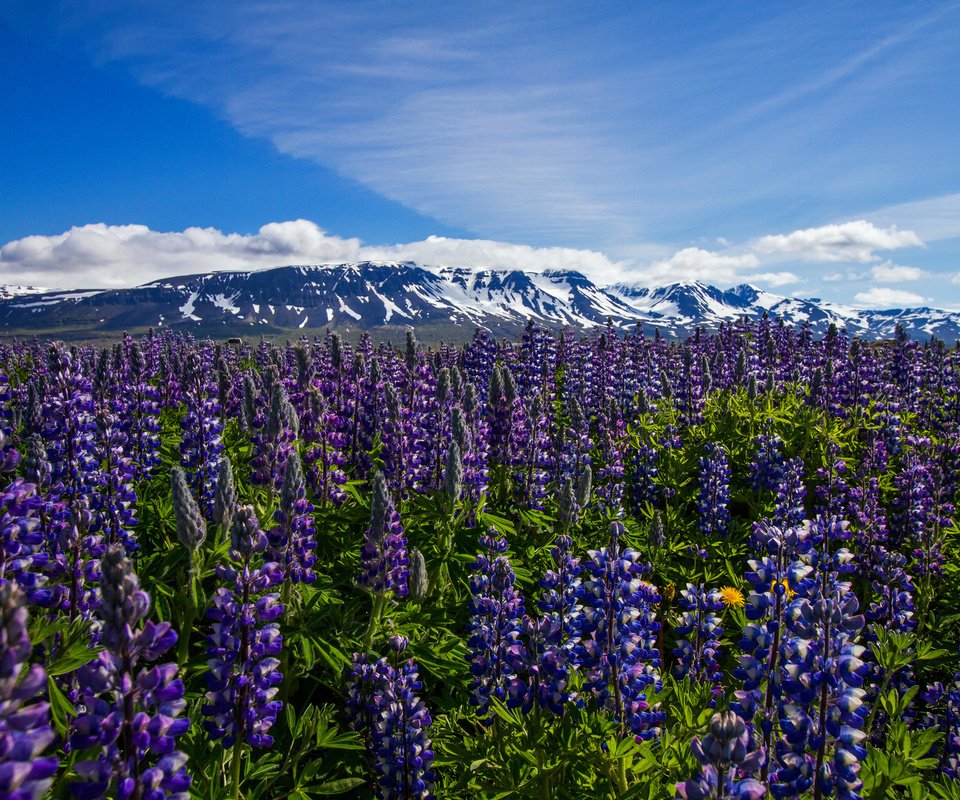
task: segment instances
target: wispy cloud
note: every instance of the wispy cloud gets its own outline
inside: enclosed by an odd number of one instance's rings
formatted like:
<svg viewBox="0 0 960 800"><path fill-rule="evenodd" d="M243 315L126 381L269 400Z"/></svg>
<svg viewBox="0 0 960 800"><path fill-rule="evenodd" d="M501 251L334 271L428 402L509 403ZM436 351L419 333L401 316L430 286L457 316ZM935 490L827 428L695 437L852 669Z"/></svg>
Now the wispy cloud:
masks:
<svg viewBox="0 0 960 800"><path fill-rule="evenodd" d="M246 0L224 3L131 4L110 0L92 5L75 0L62 4L71 22L65 34L91 48L97 58L125 64L145 83L212 109L246 134L267 139L284 153L322 163L400 203L485 238L603 248L619 257L638 245L659 242L691 243L704 225L741 241L776 226L770 212L783 196L836 207L875 195L880 181L893 190L913 183L947 145L940 137L919 153L900 132L903 122L864 134L864 120L914 96L913 77L932 75L947 83L956 64L953 45L960 23L955 1L883 15L860 13L855 4L825 13L814 4L798 4L763 15L734 13L721 26L690 25L686 9L589 8L568 0L553 3L547 16L541 8L500 2L471 7L468 23L457 4L371 2L340 4L287 0L282 5ZM939 103L924 104L926 129L939 130ZM875 170L879 157L898 169ZM749 218L755 230L739 228Z"/></svg>

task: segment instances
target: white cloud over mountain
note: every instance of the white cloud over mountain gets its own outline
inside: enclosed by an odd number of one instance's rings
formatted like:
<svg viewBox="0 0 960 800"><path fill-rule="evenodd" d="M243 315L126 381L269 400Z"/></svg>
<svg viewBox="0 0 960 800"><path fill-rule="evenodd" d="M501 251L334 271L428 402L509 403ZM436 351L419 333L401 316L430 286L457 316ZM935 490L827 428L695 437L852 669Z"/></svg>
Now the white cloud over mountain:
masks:
<svg viewBox="0 0 960 800"><path fill-rule="evenodd" d="M923 296L913 292L885 287L873 287L866 291L858 293L853 297L857 305L870 308L915 307L923 304L929 300Z"/></svg>
<svg viewBox="0 0 960 800"><path fill-rule="evenodd" d="M180 231L160 232L143 225L87 224L50 236L32 235L0 246L0 283L77 288L106 288L130 286L163 277L220 270L249 270L278 265L340 263L366 260L412 261L425 266L495 267L535 271L553 268L577 269L602 286L622 282L656 286L682 280L699 280L723 287L746 281L772 287L808 285L818 262L874 262L871 271L818 276L824 280L862 280L869 277L880 283L914 281L930 275L922 270L879 261L879 250L923 245L914 232L879 228L862 221L813 228L759 239L739 246L729 244L716 251L694 246L680 248L667 257L636 254L620 260L598 250L566 247L542 247L485 239L464 239L436 236L413 242L375 245L329 233L308 219L266 223L255 233L229 233L213 228L190 227ZM863 292L864 304L884 295Z"/></svg>

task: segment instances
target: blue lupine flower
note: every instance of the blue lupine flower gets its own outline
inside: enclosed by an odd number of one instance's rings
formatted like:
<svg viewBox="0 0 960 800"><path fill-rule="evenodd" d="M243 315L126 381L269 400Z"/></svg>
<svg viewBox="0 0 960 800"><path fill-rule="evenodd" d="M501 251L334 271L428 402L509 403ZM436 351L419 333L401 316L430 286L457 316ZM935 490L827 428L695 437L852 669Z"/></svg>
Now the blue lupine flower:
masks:
<svg viewBox="0 0 960 800"><path fill-rule="evenodd" d="M405 597L408 591L409 561L407 554L407 542L399 515L389 494L385 478L381 472L376 472L371 502L371 519L361 551L362 565L360 582L376 593L392 592L399 597Z"/></svg>
<svg viewBox="0 0 960 800"><path fill-rule="evenodd" d="M119 544L109 546L102 560L101 601L99 612L102 622L100 638L105 647L94 661L78 670L82 711L73 721L70 739L72 749L101 748L98 759L78 762L74 768L81 780L69 786L73 795L84 800L112 796L123 798L187 800L190 778L185 768L186 756L175 748L175 740L189 728L190 720L180 715L187 705L176 663L153 664L177 642L177 636L168 622L154 623L147 619L151 603Z"/></svg>
<svg viewBox="0 0 960 800"><path fill-rule="evenodd" d="M723 632L718 614L724 607L718 589L708 590L688 583L686 589L681 591L678 603L684 610L674 628L678 638L674 654L678 660L675 670L678 677L688 676L692 681L716 684L723 678L718 663L720 651L719 638Z"/></svg>
<svg viewBox="0 0 960 800"><path fill-rule="evenodd" d="M760 768L764 757L763 750L752 749L748 730L742 719L732 711L715 714L711 719L708 733L702 740L695 736L691 742L691 751L701 766L701 774L676 785L678 795L685 800L759 800L766 796L766 785L752 778L746 776Z"/></svg>
<svg viewBox="0 0 960 800"><path fill-rule="evenodd" d="M47 676L43 667L37 664L27 665L32 649L27 629L28 617L24 595L17 586L7 583L0 586L0 672L0 796L14 800L38 800L45 795L57 771L58 758L44 755L56 738L51 726L49 704L43 699L47 684Z"/></svg>
<svg viewBox="0 0 960 800"><path fill-rule="evenodd" d="M431 766L434 758L431 741L426 733L433 722L429 710L417 694L423 689L415 664L411 659L397 669L393 680L385 684L376 727L375 768L379 776L378 796L384 800L430 800L433 796L432 791L434 776Z"/></svg>
<svg viewBox="0 0 960 800"><path fill-rule="evenodd" d="M705 454L700 461L700 487L697 502L697 509L699 517L699 530L708 541L717 538L725 538L728 532L730 517L729 507L730 499L730 469L727 454L723 446L715 443L708 443L705 449Z"/></svg>
<svg viewBox="0 0 960 800"><path fill-rule="evenodd" d="M282 679L278 669L282 640L277 620L283 611L278 594L267 591L282 582L283 572L276 562L261 563L261 555L267 548L267 537L261 529L252 506L240 506L231 526L231 558L236 565L217 565L218 578L229 585L216 591L206 614L213 627L208 642L209 663L207 702L202 710L207 719L204 726L214 739L222 739L225 747L230 747L239 735L252 747L269 747L273 742L270 730L282 705L275 697Z"/></svg>
<svg viewBox="0 0 960 800"><path fill-rule="evenodd" d="M471 701L486 724L492 723L492 716L488 716L490 697L494 697L514 707L526 703L526 686L520 677L526 665L527 653L521 638L524 608L523 599L514 586L515 575L506 556L507 540L496 538L496 532L491 529L480 541L487 551L476 556L470 581L471 599L468 645L471 656L471 672L473 679Z"/></svg>
<svg viewBox="0 0 960 800"><path fill-rule="evenodd" d="M284 580L294 583L312 583L317 579L312 568L316 560L314 552L316 546L313 516L313 506L307 501L302 465L298 455L294 449L286 457L283 468L284 472L278 507L274 514L275 525L268 533L270 544L269 557L281 565L284 573Z"/></svg>
<svg viewBox="0 0 960 800"><path fill-rule="evenodd" d="M624 529L622 523L616 521L610 524L611 542L610 547L588 551L579 595L582 605L580 639L575 651L584 679L584 688L593 693L600 707L609 710L620 723L640 737L646 739L658 735L664 715L646 701L650 687L660 688L660 657L656 642L661 624L655 620L655 608L661 600L656 588L641 578L651 567L639 561L639 553L631 549L621 551L619 541Z"/></svg>

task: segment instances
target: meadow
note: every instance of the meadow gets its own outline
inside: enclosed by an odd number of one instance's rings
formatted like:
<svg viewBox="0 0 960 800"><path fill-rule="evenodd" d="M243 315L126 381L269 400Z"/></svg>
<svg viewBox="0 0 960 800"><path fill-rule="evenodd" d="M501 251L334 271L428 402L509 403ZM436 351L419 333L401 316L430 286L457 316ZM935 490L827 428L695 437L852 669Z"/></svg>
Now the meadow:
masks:
<svg viewBox="0 0 960 800"><path fill-rule="evenodd" d="M936 340L865 343L833 328L825 338L765 319L733 323L679 342L610 328L553 334L530 325L519 341L496 341L481 331L465 346L346 342L335 334L289 343L229 344L162 330L100 348L26 339L0 344L0 469L3 473L0 601L0 798L308 800L314 798L895 798L960 800L960 609L955 504L960 486L960 352Z"/></svg>

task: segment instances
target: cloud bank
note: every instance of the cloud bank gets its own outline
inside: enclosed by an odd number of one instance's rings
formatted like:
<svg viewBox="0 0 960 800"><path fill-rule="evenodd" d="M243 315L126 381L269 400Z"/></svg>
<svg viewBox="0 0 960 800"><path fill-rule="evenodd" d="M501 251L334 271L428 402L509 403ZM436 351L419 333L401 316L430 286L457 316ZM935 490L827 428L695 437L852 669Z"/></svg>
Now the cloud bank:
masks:
<svg viewBox="0 0 960 800"><path fill-rule="evenodd" d="M549 268L572 268L583 272L596 280L611 282L623 277L626 265L595 251L555 247L537 247L486 240L469 240L432 236L422 241L382 246L366 246L357 238L343 238L326 232L310 220L300 219L263 225L255 234L225 233L214 228L191 227L179 232L157 232L144 225L113 226L101 223L79 226L54 236L29 236L0 246L0 283L29 284L61 288L107 288L132 286L162 277L212 271L253 269L288 264L323 264L367 260L414 261L426 266L452 265L475 268L494 266L538 271Z"/></svg>
<svg viewBox="0 0 960 800"><path fill-rule="evenodd" d="M599 250L565 247L542 247L485 239L466 239L432 236L420 241L382 245L368 245L358 238L346 238L329 233L308 219L267 223L251 234L227 233L214 228L189 227L182 231L160 232L143 225L87 224L51 236L31 235L0 246L0 283L66 288L109 288L131 286L170 276L226 270L248 270L291 264L321 264L363 261L412 261L427 267L449 266L527 270L566 269L579 270L601 286L619 282L656 286L680 280L699 280L720 286L748 282L776 288L805 283L811 276L802 263L879 260L877 251L923 244L913 231L885 230L863 222L826 226L763 238L741 246L728 245L720 252L695 246L683 247L666 258L634 257L618 260ZM871 272L849 273L847 280L861 280L870 276L881 284L914 281L929 275L921 270L886 262L873 264ZM785 259L793 268L783 269ZM844 277L826 275L825 280Z"/></svg>

